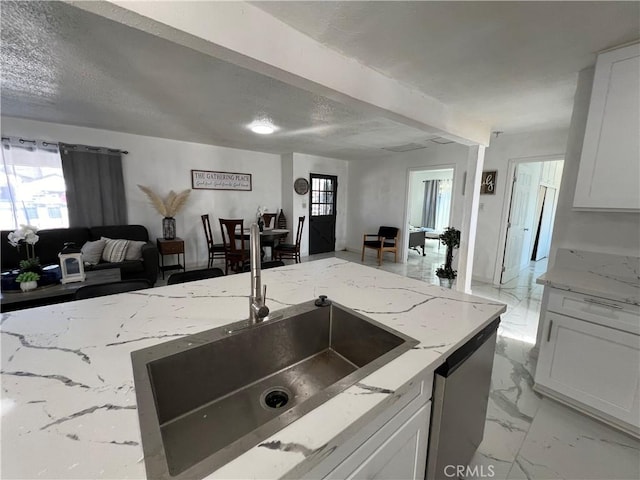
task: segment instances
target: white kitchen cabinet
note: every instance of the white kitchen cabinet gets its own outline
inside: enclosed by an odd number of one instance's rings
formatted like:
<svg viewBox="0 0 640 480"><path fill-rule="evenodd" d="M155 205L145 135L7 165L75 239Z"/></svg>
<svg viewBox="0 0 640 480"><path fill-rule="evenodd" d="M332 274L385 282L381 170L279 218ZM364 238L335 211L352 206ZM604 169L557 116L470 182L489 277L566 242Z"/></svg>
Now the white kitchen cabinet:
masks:
<svg viewBox="0 0 640 480"><path fill-rule="evenodd" d="M407 412L403 411L388 423L329 474L327 479L372 479L423 480L425 475L427 442L431 409L431 402L429 402L408 418L404 418Z"/></svg>
<svg viewBox="0 0 640 480"><path fill-rule="evenodd" d="M632 333L548 311L544 313L544 324L535 379L535 390L575 407L584 412L607 422L635 436L640 436L640 337Z"/></svg>
<svg viewBox="0 0 640 480"><path fill-rule="evenodd" d="M640 44L635 44L600 54L597 59L592 92L585 133L573 206L580 209L597 210L640 210L640 108Z"/></svg>

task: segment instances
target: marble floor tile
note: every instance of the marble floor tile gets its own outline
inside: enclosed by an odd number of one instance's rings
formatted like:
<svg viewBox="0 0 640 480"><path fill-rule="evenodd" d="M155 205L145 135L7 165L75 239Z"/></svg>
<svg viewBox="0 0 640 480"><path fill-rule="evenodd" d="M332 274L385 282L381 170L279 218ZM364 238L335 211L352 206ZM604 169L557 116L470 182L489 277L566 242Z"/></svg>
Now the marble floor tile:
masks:
<svg viewBox="0 0 640 480"><path fill-rule="evenodd" d="M640 441L618 431L552 400L544 398L519 452L511 476L517 478L538 479L609 479L640 479Z"/></svg>

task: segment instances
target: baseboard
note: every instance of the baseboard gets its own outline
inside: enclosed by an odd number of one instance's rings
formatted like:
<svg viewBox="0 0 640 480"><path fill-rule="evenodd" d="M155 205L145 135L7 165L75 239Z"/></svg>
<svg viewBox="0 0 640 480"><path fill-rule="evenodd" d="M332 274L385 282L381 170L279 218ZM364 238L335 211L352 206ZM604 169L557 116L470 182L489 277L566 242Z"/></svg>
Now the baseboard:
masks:
<svg viewBox="0 0 640 480"><path fill-rule="evenodd" d="M533 390L538 393L549 398L574 409L588 416L637 439L640 439L640 428L622 421L610 415L589 406L583 404L569 397L537 383L533 384Z"/></svg>

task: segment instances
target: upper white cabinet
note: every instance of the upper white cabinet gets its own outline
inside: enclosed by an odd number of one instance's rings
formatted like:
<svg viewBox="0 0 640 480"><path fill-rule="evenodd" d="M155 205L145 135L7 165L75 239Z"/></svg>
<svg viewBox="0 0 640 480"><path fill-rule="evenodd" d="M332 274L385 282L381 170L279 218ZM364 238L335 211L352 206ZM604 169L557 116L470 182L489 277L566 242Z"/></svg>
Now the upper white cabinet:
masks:
<svg viewBox="0 0 640 480"><path fill-rule="evenodd" d="M593 86L573 207L594 210L640 210L640 44L634 44L629 46L606 52L599 55L597 60Z"/></svg>

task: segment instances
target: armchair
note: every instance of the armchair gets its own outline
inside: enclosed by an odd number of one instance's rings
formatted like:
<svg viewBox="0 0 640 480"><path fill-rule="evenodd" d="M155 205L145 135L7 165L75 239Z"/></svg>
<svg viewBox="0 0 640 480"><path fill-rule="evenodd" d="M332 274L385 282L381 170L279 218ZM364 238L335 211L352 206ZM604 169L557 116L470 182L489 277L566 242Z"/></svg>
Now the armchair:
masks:
<svg viewBox="0 0 640 480"><path fill-rule="evenodd" d="M377 255L378 265L381 265L384 252L394 252L394 260L397 264L397 252L399 240L399 229L395 227L381 226L379 229L377 234L364 234L363 239L362 257L360 261L364 261L365 248L369 248L377 250Z"/></svg>

